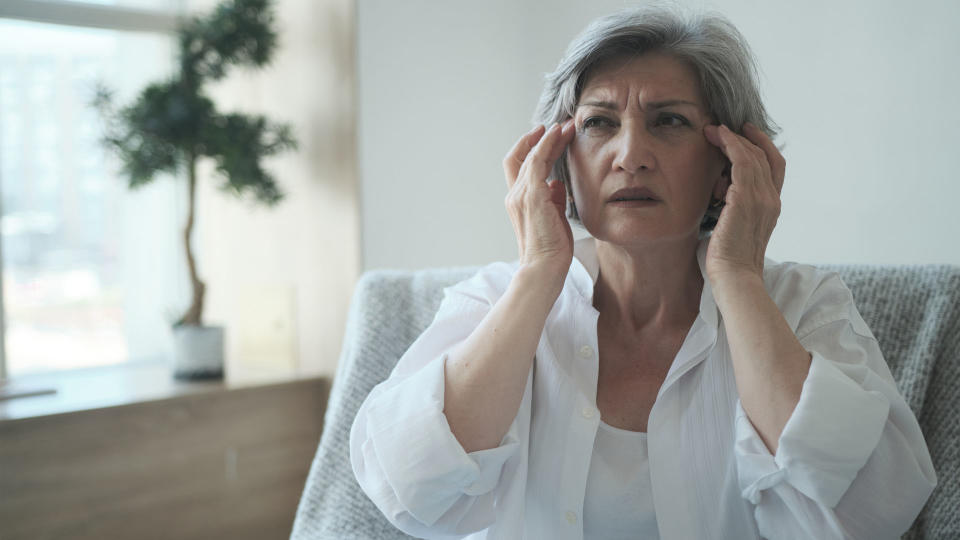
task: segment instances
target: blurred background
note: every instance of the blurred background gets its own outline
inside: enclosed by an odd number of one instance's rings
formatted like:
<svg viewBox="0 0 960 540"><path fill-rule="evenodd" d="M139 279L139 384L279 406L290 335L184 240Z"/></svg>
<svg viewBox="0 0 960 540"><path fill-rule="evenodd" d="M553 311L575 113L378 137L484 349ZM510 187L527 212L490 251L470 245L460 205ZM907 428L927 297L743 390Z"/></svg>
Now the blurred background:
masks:
<svg viewBox="0 0 960 540"><path fill-rule="evenodd" d="M6 367L9 375L137 361L161 361L172 353L168 327L189 305L190 283L181 240L187 205L186 176L159 179L138 191L128 190L115 161L99 144L104 124L90 104L98 80L117 90L116 100L125 105L147 83L170 76L176 66L175 17L210 10L215 1L135 0L102 3L27 1L7 1L0 9L0 176L2 182L4 307L6 316ZM208 284L205 320L237 330L228 335L226 357L231 378L257 378L302 373L333 373L352 284L359 271L359 232L355 139L354 5L350 2L284 2L275 5L280 44L270 66L254 72L233 72L207 91L221 110L257 113L292 125L301 149L271 158L267 164L288 197L277 209L252 206L218 191L212 163L201 162L193 243L201 276ZM250 313L256 313L260 328L248 328Z"/></svg>
<svg viewBox="0 0 960 540"><path fill-rule="evenodd" d="M209 407L222 407L225 417L208 418L214 425L233 426L221 436L258 436L252 425L277 425L271 418L230 417L233 411L261 411L283 400L243 394L246 405L213 405L201 399L223 399L259 388L303 398L276 412L296 432L297 456L277 456L262 439L211 446L204 458L223 489L208 497L237 501L255 486L235 483L250 462L242 443L289 465L272 511L263 513L260 538L286 534L320 429L326 390L334 376L353 285L364 270L473 265L517 258L516 243L503 204L505 189L500 160L519 135L528 130L545 74L554 68L569 41L593 19L634 2L606 1L277 0L274 5L279 42L271 65L256 71L235 70L208 90L220 110L261 114L292 126L300 147L266 161L288 198L275 209L252 206L219 191L213 163L201 162L193 246L207 289L206 321L226 327L226 380L208 387L169 382L170 325L190 302L190 283L181 241L187 203L185 177L174 176L130 192L118 173L118 163L100 146L101 122L89 104L98 80L116 89L118 102L128 102L146 83L168 77L176 67L176 21L214 8L213 0L3 0L0 4L0 189L3 334L0 379L30 383L40 395L0 401L0 488L0 537L86 537L69 528L92 514L80 510L59 529L11 528L11 519L37 503L15 493L50 493L28 473L51 465L25 460L40 444L64 447L66 414L172 399L135 425L162 426L172 418L203 419ZM680 2L687 7L720 10L743 32L760 62L762 91L788 161L781 216L767 253L774 259L818 263L909 264L960 263L956 126L960 125L960 72L953 68L960 49L960 4L951 0L766 2L717 0ZM226 506L214 526L180 530L177 537L219 537L229 530ZM96 468L104 439L85 432L77 433ZM163 499L184 512L196 491ZM130 519L131 513L112 512L109 500L98 511L112 519ZM171 413L183 395L200 400ZM151 468L150 448L138 468ZM172 427L158 436L170 441Z"/></svg>

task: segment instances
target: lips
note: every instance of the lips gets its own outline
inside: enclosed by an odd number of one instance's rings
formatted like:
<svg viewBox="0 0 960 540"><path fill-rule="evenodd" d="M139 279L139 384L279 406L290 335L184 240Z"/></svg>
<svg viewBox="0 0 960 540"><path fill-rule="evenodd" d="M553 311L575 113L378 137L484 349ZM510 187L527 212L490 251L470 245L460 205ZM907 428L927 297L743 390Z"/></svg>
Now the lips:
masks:
<svg viewBox="0 0 960 540"><path fill-rule="evenodd" d="M635 187L631 188L626 188L616 191L607 202L629 201L644 200L659 201L659 198L649 189L641 187Z"/></svg>

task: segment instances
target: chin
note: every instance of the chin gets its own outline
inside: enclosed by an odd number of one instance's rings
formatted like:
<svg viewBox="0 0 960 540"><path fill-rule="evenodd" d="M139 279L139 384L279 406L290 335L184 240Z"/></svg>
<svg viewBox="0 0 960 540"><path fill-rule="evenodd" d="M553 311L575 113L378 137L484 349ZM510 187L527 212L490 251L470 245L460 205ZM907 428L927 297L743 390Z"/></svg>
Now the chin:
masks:
<svg viewBox="0 0 960 540"><path fill-rule="evenodd" d="M653 223L635 222L631 223L609 224L596 228L586 227L593 237L602 241L621 246L636 246L675 242L699 238L699 223L694 227L668 227L662 222Z"/></svg>

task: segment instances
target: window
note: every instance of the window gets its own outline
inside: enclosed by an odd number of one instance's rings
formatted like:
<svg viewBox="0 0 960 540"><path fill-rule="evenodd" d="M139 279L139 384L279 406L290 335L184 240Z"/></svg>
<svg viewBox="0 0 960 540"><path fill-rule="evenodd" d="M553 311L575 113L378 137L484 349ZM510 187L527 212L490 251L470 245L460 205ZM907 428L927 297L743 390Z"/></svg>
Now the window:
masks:
<svg viewBox="0 0 960 540"><path fill-rule="evenodd" d="M180 239L186 207L184 183L161 177L137 192L128 190L115 162L100 146L101 120L90 104L98 80L115 90L118 104L126 104L145 84L170 74L175 62L174 0L121 0L117 2L81 2L6 0L0 8L0 117L0 241L5 329L2 335L5 354L0 359L0 378L42 371L95 366L159 358L168 355L170 324L187 304L188 286Z"/></svg>

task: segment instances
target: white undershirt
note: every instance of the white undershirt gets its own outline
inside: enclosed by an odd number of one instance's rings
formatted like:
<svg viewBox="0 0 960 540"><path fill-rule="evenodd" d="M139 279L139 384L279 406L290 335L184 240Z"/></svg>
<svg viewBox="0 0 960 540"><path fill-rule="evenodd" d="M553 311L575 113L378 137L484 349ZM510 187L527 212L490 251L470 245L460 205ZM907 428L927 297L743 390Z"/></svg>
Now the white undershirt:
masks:
<svg viewBox="0 0 960 540"><path fill-rule="evenodd" d="M611 426L601 420L596 436L588 474L583 511L584 540L617 539L643 540L659 538L650 481L646 433L625 430Z"/></svg>

